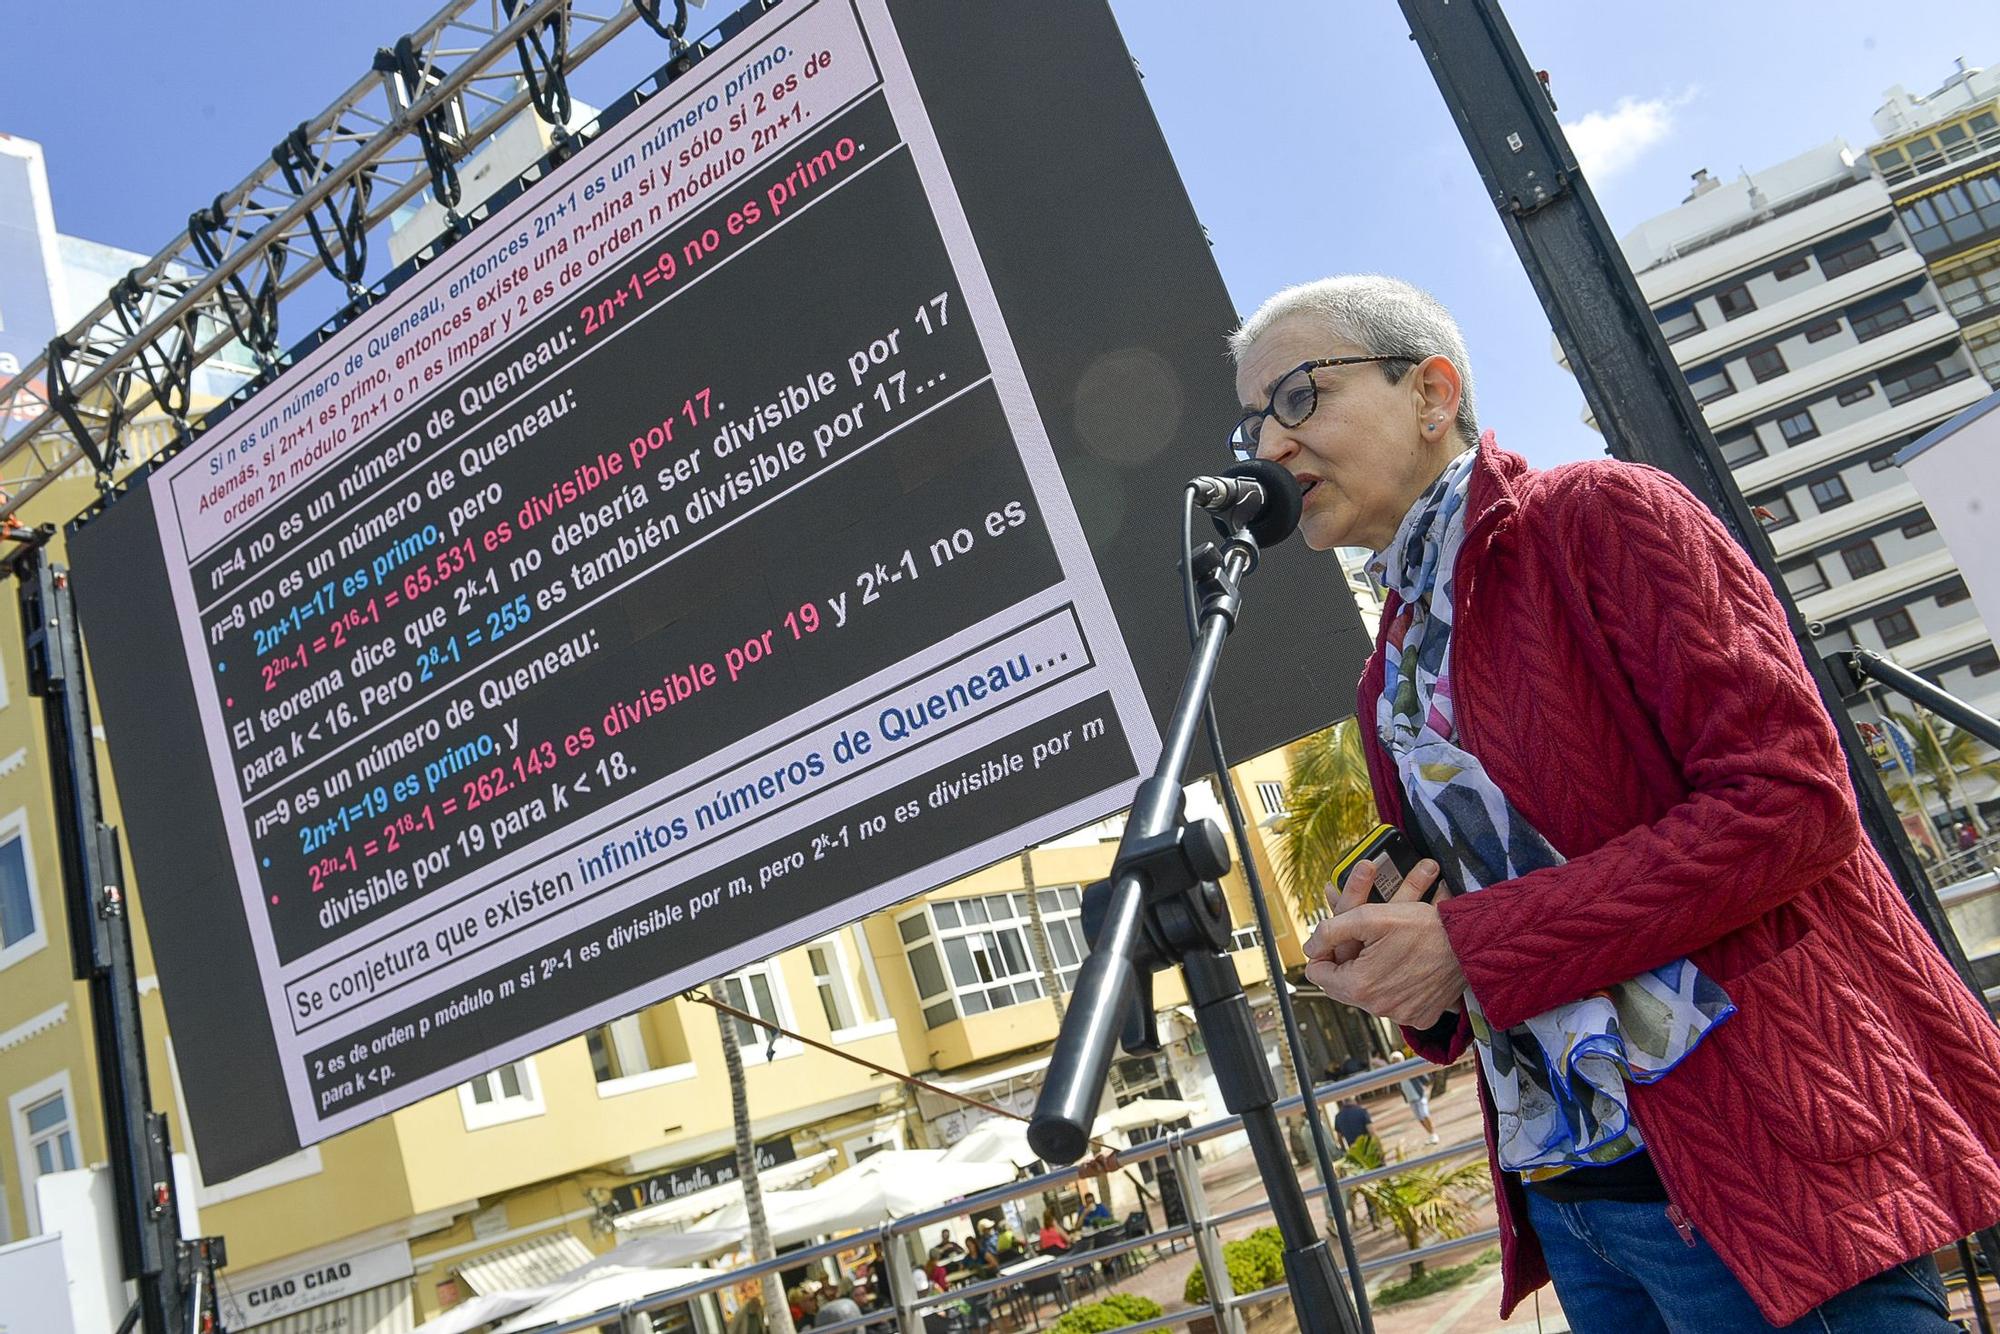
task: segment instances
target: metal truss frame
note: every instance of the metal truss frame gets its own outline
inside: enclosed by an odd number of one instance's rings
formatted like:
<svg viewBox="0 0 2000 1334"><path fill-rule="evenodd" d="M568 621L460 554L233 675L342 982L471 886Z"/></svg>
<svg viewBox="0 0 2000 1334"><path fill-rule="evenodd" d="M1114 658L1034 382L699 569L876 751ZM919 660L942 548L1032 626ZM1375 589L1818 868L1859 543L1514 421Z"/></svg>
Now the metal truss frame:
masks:
<svg viewBox="0 0 2000 1334"><path fill-rule="evenodd" d="M372 68L320 114L292 129L258 168L190 217L187 229L120 281L84 318L0 388L0 523L57 478L88 460L106 490L126 456L121 435L126 422L152 405L186 430L194 371L234 340L243 342L260 364L259 387L290 364L279 345L278 303L322 271L346 286L351 301L318 329L330 333L367 308L390 284L362 285L370 231L426 189L446 208L449 230L417 260L425 261L470 229L491 204L461 215L457 165L529 107L555 130L557 159L573 150L567 75L639 18L668 42L666 78L681 72L707 51L686 41L686 0L672 0L672 16L662 17L662 0L630 0L593 14L566 0L449 0L430 20L376 54Z"/></svg>

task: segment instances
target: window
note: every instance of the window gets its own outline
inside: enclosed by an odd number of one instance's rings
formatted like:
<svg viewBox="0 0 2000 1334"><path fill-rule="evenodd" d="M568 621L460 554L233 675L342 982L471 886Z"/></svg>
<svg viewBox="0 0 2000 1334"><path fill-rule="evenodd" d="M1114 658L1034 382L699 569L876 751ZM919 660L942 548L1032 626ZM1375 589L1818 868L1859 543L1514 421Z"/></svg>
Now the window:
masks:
<svg viewBox="0 0 2000 1334"><path fill-rule="evenodd" d="M1255 924L1233 928L1229 948L1231 952L1259 948L1261 944L1261 934Z"/></svg>
<svg viewBox="0 0 2000 1334"><path fill-rule="evenodd" d="M1840 549L1839 553L1851 578L1858 579L1885 568L1885 562L1873 540L1863 540Z"/></svg>
<svg viewBox="0 0 2000 1334"><path fill-rule="evenodd" d="M1844 244L1841 249L1821 256L1820 262L1823 276L1829 280L1874 262L1879 256L1871 239L1859 239Z"/></svg>
<svg viewBox="0 0 2000 1334"><path fill-rule="evenodd" d="M1278 816L1286 813L1284 786L1280 781L1263 781L1256 784L1260 804L1266 816Z"/></svg>
<svg viewBox="0 0 2000 1334"><path fill-rule="evenodd" d="M664 1003L618 1019L584 1035L600 1097L608 1097L693 1077L695 1069L686 1041L680 1009L671 1003Z"/></svg>
<svg viewBox="0 0 2000 1334"><path fill-rule="evenodd" d="M1917 638L1919 633L1906 609L1898 609L1874 618L1874 624L1885 647L1894 647Z"/></svg>
<svg viewBox="0 0 2000 1334"><path fill-rule="evenodd" d="M789 1000L775 962L767 961L722 978L716 983L723 1001L737 1009L784 1028L792 1027ZM803 1049L795 1039L779 1036L770 1028L731 1016L725 1016L735 1031L744 1063L748 1065L795 1055Z"/></svg>
<svg viewBox="0 0 2000 1334"><path fill-rule="evenodd" d="M1704 330L1705 324L1692 302L1679 302L1656 311L1656 316L1666 340L1671 344Z"/></svg>
<svg viewBox="0 0 2000 1334"><path fill-rule="evenodd" d="M1899 300L1853 317L1851 322L1857 341L1866 342L1911 322L1913 314L1906 301Z"/></svg>
<svg viewBox="0 0 2000 1334"><path fill-rule="evenodd" d="M1716 298L1725 320L1732 320L1757 309L1756 304L1746 285L1739 285L1718 293Z"/></svg>
<svg viewBox="0 0 2000 1334"><path fill-rule="evenodd" d="M1698 404L1705 404L1734 393L1735 387L1722 367L1711 367L1688 374L1689 386Z"/></svg>
<svg viewBox="0 0 2000 1334"><path fill-rule="evenodd" d="M937 1027L958 1019L1042 998L1044 992L1028 935L1030 928L1026 890L1009 893L934 902L898 921L928 1026ZM1037 889L1054 966L1065 991L1072 986L1085 953L1080 917L1081 891L1077 886Z"/></svg>
<svg viewBox="0 0 2000 1334"><path fill-rule="evenodd" d="M1982 376L1991 384L2000 384L2000 327L1983 333L1966 337L1967 348Z"/></svg>
<svg viewBox="0 0 2000 1334"><path fill-rule="evenodd" d="M1877 168L1891 181L1895 181L1907 178L1910 174L1905 155L1901 148L1891 147L1873 154L1873 160Z"/></svg>
<svg viewBox="0 0 2000 1334"><path fill-rule="evenodd" d="M1873 384L1863 384L1841 392L1836 399L1841 406L1849 406L1873 396L1875 391Z"/></svg>
<svg viewBox="0 0 2000 1334"><path fill-rule="evenodd" d="M1981 256L1960 267L1939 274L1940 293L1949 309L1962 318L1994 305L2000 305L2000 251Z"/></svg>
<svg viewBox="0 0 2000 1334"><path fill-rule="evenodd" d="M1780 431L1788 445L1797 445L1816 437L1821 433L1809 410L1801 409L1780 419L1778 423Z"/></svg>
<svg viewBox="0 0 2000 1334"><path fill-rule="evenodd" d="M859 1036L862 1030L881 1024L888 1014L871 966L868 962L867 944L856 927L847 932L823 938L807 946L807 958L813 974L815 991L830 1031L836 1036ZM852 959L863 960L858 967Z"/></svg>
<svg viewBox="0 0 2000 1334"><path fill-rule="evenodd" d="M1946 375L1941 363L1933 361L1924 365L1883 372L1882 381L1890 404L1898 404L1934 390L1947 382Z"/></svg>
<svg viewBox="0 0 2000 1334"><path fill-rule="evenodd" d="M1797 522L1799 518L1787 496L1780 495L1761 502L1753 502L1753 507L1765 512L1759 516L1766 530L1776 530Z"/></svg>
<svg viewBox="0 0 2000 1334"><path fill-rule="evenodd" d="M1914 538L1935 531L1935 525L1926 511L1920 518L1903 525L1900 530L1903 537L1908 538Z"/></svg>
<svg viewBox="0 0 2000 1334"><path fill-rule="evenodd" d="M1971 658L1967 665L1974 676L1986 675L2000 670L2000 652L1990 648Z"/></svg>
<svg viewBox="0 0 2000 1334"><path fill-rule="evenodd" d="M1766 451L1754 429L1745 429L1716 439L1724 462L1733 470L1766 455Z"/></svg>
<svg viewBox="0 0 2000 1334"><path fill-rule="evenodd" d="M522 1059L477 1076L459 1086L462 1116L467 1130L474 1130L541 1115L545 1109L532 1059Z"/></svg>
<svg viewBox="0 0 2000 1334"><path fill-rule="evenodd" d="M47 934L34 878L32 857L27 838L25 810L17 810L0 821L0 970L42 949L47 943Z"/></svg>
<svg viewBox="0 0 2000 1334"><path fill-rule="evenodd" d="M1775 345L1758 350L1747 357L1747 365L1753 377L1757 382L1762 383L1785 373L1788 368L1781 353Z"/></svg>
<svg viewBox="0 0 2000 1334"><path fill-rule="evenodd" d="M1775 269L1773 275L1778 281L1784 281L1805 273L1808 267L1808 261L1803 257L1796 257Z"/></svg>
<svg viewBox="0 0 2000 1334"><path fill-rule="evenodd" d="M1808 490L1818 509L1823 512L1849 504L1853 498L1842 478L1836 475L1810 484Z"/></svg>
<svg viewBox="0 0 2000 1334"><path fill-rule="evenodd" d="M1938 591L1935 597L1935 604L1940 607L1946 607L1967 600L1970 596L1967 586L1962 578L1954 578Z"/></svg>
<svg viewBox="0 0 2000 1334"><path fill-rule="evenodd" d="M1807 597L1827 589L1830 585L1817 561L1809 560L1802 564L1786 567L1782 571L1786 586L1795 598Z"/></svg>
<svg viewBox="0 0 2000 1334"><path fill-rule="evenodd" d="M26 1206L29 1236L38 1234L42 1228L34 1183L42 1175L78 1169L82 1164L71 1115L69 1074L65 1070L15 1093L8 1099L8 1109L19 1163L22 1192Z"/></svg>
<svg viewBox="0 0 2000 1334"><path fill-rule="evenodd" d="M1821 341L1839 334L1842 326L1838 318L1834 318L1809 327L1804 335L1809 343Z"/></svg>

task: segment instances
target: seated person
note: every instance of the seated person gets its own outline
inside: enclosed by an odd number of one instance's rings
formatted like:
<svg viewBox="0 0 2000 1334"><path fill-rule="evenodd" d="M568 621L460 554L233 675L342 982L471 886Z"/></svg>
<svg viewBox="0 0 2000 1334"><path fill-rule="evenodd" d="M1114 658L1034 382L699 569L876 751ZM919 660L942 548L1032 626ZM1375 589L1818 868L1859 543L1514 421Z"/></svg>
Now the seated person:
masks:
<svg viewBox="0 0 2000 1334"><path fill-rule="evenodd" d="M1042 1227L1038 1239L1038 1247L1043 1254L1060 1254L1066 1252L1072 1246L1072 1238L1060 1225L1057 1216L1052 1210L1044 1214Z"/></svg>
<svg viewBox="0 0 2000 1334"><path fill-rule="evenodd" d="M954 1240L950 1229L941 1231L939 1242L930 1249L928 1256L933 1264L948 1267L965 1256L965 1250Z"/></svg>
<svg viewBox="0 0 2000 1334"><path fill-rule="evenodd" d="M1114 1222L1111 1211L1104 1203L1097 1201L1093 1193L1086 1192L1083 1197L1083 1206L1079 1220L1079 1227L1087 1230Z"/></svg>
<svg viewBox="0 0 2000 1334"><path fill-rule="evenodd" d="M995 1259L999 1265L1004 1266L1015 1262L1023 1258L1023 1249L1019 1238L1014 1231L1010 1221L1003 1218L998 1225L994 1234Z"/></svg>

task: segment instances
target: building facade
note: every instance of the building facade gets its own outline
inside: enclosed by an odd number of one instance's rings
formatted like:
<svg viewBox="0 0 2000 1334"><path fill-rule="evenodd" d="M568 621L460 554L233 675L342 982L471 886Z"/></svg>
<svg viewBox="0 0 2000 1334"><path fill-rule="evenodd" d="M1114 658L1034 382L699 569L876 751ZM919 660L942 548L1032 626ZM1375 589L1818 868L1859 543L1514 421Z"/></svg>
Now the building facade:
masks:
<svg viewBox="0 0 2000 1334"><path fill-rule="evenodd" d="M1766 526L1786 582L1823 653L1858 647L1880 651L1990 711L2000 702L2000 656L1921 500L1893 463L1897 451L1990 390L1886 180L1838 139L1763 171L1724 184L1700 173L1682 206L1643 223L1623 239L1623 248L1742 492Z"/></svg>

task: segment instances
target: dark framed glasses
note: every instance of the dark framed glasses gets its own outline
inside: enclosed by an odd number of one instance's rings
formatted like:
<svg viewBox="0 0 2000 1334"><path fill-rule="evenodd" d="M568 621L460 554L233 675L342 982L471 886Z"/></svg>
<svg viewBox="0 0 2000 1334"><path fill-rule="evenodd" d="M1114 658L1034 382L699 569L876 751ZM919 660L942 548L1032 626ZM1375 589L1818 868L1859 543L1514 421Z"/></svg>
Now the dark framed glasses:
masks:
<svg viewBox="0 0 2000 1334"><path fill-rule="evenodd" d="M1276 418L1282 427L1296 428L1309 419L1318 404L1318 393L1313 374L1316 370L1351 365L1377 363L1399 363L1408 368L1417 364L1418 359L1399 355L1363 355L1316 359L1304 362L1279 379L1274 386L1265 409L1246 412L1236 423L1229 437L1230 448L1238 460L1250 460L1257 456L1261 428L1266 418Z"/></svg>

